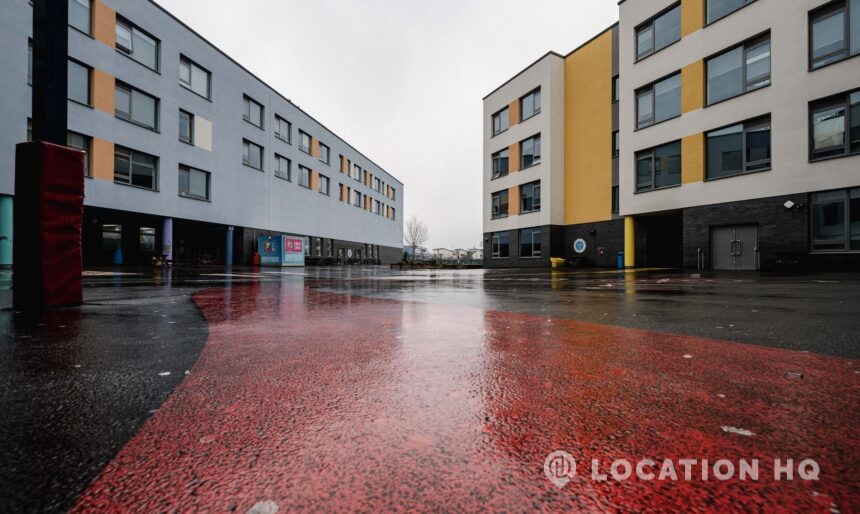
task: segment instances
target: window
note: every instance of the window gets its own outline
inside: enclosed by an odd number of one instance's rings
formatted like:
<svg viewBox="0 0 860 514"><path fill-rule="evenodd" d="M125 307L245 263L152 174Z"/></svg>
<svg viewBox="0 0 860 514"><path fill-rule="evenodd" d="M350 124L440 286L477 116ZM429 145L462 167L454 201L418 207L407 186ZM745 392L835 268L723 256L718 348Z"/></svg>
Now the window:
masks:
<svg viewBox="0 0 860 514"><path fill-rule="evenodd" d="M152 96L128 85L117 81L116 85L115 102L116 100L115 111L116 117L131 122L153 130L157 130L159 100Z"/></svg>
<svg viewBox="0 0 860 514"><path fill-rule="evenodd" d="M114 251L122 247L122 225L106 224L102 226L102 246L103 250Z"/></svg>
<svg viewBox="0 0 860 514"><path fill-rule="evenodd" d="M531 138L525 140L520 143L521 156L520 169L524 170L529 167L540 163L541 153L541 143L540 134Z"/></svg>
<svg viewBox="0 0 860 514"><path fill-rule="evenodd" d="M125 184L152 190L158 190L157 169L158 159L154 156L119 146L115 146L115 162L114 179L115 183Z"/></svg>
<svg viewBox="0 0 860 514"><path fill-rule="evenodd" d="M541 228L527 228L520 230L520 257L525 258L535 258L541 256Z"/></svg>
<svg viewBox="0 0 860 514"><path fill-rule="evenodd" d="M636 154L636 191L639 192L680 185L681 181L681 143L678 141L640 152Z"/></svg>
<svg viewBox="0 0 860 514"><path fill-rule="evenodd" d="M67 132L67 146L85 152L84 161L84 177L91 177L90 164L91 148L92 138L73 132Z"/></svg>
<svg viewBox="0 0 860 514"><path fill-rule="evenodd" d="M200 200L210 200L210 173L183 165L179 165L179 196Z"/></svg>
<svg viewBox="0 0 860 514"><path fill-rule="evenodd" d="M494 136L502 132L503 132L509 128L509 108L505 106L505 108L493 115L492 116L492 135Z"/></svg>
<svg viewBox="0 0 860 514"><path fill-rule="evenodd" d="M853 92L839 95L811 103L810 108L812 138L811 143L811 160L860 153L860 89Z"/></svg>
<svg viewBox="0 0 860 514"><path fill-rule="evenodd" d="M158 72L159 64L158 54L159 52L159 41L126 20L117 17L116 24L116 48L136 61L153 70Z"/></svg>
<svg viewBox="0 0 860 514"><path fill-rule="evenodd" d="M860 188L854 189L816 193L812 195L811 221L812 251L860 251Z"/></svg>
<svg viewBox="0 0 860 514"><path fill-rule="evenodd" d="M274 174L276 177L291 181L291 160L275 153L275 167Z"/></svg>
<svg viewBox="0 0 860 514"><path fill-rule="evenodd" d="M639 26L636 30L636 38L637 60L642 59L664 48L681 39L681 6L678 4Z"/></svg>
<svg viewBox="0 0 860 514"><path fill-rule="evenodd" d="M32 85L33 77L33 42L31 37L28 41L28 71L27 80L28 84Z"/></svg>
<svg viewBox="0 0 860 514"><path fill-rule="evenodd" d="M396 201L396 189L393 187L391 187L390 190L390 199L394 201Z"/></svg>
<svg viewBox="0 0 860 514"><path fill-rule="evenodd" d="M69 26L73 27L87 34L91 34L91 0L68 0L68 10Z"/></svg>
<svg viewBox="0 0 860 514"><path fill-rule="evenodd" d="M156 249L156 229L152 227L140 227L139 232L139 251L146 253L154 253Z"/></svg>
<svg viewBox="0 0 860 514"><path fill-rule="evenodd" d="M247 140L243 140L243 164L250 167L260 170L263 170L263 148L256 144Z"/></svg>
<svg viewBox="0 0 860 514"><path fill-rule="evenodd" d="M390 219L392 220L396 220L396 209L393 207L391 207L390 210L391 216L390 214Z"/></svg>
<svg viewBox="0 0 860 514"><path fill-rule="evenodd" d="M68 60L68 99L84 105L90 105L90 93L91 89L90 80L91 73L89 68L75 61Z"/></svg>
<svg viewBox="0 0 860 514"><path fill-rule="evenodd" d="M509 232L496 232L491 234L491 256L494 258L509 258Z"/></svg>
<svg viewBox="0 0 860 514"><path fill-rule="evenodd" d="M620 189L619 186L613 186L611 190L611 214L618 214L620 211L620 200L619 193Z"/></svg>
<svg viewBox="0 0 860 514"><path fill-rule="evenodd" d="M520 99L520 121L523 121L541 112L541 94L540 87Z"/></svg>
<svg viewBox="0 0 860 514"><path fill-rule="evenodd" d="M492 155L492 179L507 176L509 172L509 149L506 148Z"/></svg>
<svg viewBox="0 0 860 514"><path fill-rule="evenodd" d="M381 202L377 200L373 200L373 210L374 214L381 215L382 213L382 204Z"/></svg>
<svg viewBox="0 0 860 514"><path fill-rule="evenodd" d="M322 194L326 195L330 195L330 180L327 176L319 175L319 182L318 191Z"/></svg>
<svg viewBox="0 0 860 514"><path fill-rule="evenodd" d="M744 6L756 1L754 0L707 0L707 23L709 24L728 15Z"/></svg>
<svg viewBox="0 0 860 514"><path fill-rule="evenodd" d="M280 139L288 143L291 143L291 123L283 118L275 114L275 136Z"/></svg>
<svg viewBox="0 0 860 514"><path fill-rule="evenodd" d="M770 35L768 34L736 47L706 61L707 75L707 101L708 105L770 85L771 62Z"/></svg>
<svg viewBox="0 0 860 514"><path fill-rule="evenodd" d="M520 186L520 213L528 213L540 211L541 205L541 181L536 181Z"/></svg>
<svg viewBox="0 0 860 514"><path fill-rule="evenodd" d="M382 188L382 183L380 179L376 177L374 177L373 182L373 189L378 192L381 192Z"/></svg>
<svg viewBox="0 0 860 514"><path fill-rule="evenodd" d="M193 144L193 121L194 115L183 110L179 110L179 141L189 144Z"/></svg>
<svg viewBox="0 0 860 514"><path fill-rule="evenodd" d="M310 135L305 132L300 130L299 132L300 138L300 144L299 146L300 150L308 154L311 154L311 150L312 138Z"/></svg>
<svg viewBox="0 0 860 514"><path fill-rule="evenodd" d="M211 89L211 73L184 56L180 56L180 71L179 76L180 84L195 93L207 99L210 99Z"/></svg>
<svg viewBox="0 0 860 514"><path fill-rule="evenodd" d="M613 131L612 140L612 157L615 158L619 157L620 153L619 138L619 131Z"/></svg>
<svg viewBox="0 0 860 514"><path fill-rule="evenodd" d="M361 181L362 171L361 167L353 162L351 170L350 177L357 181Z"/></svg>
<svg viewBox="0 0 860 514"><path fill-rule="evenodd" d="M320 161L325 162L323 163L330 164L330 148L326 145L322 143L319 143L320 155Z"/></svg>
<svg viewBox="0 0 860 514"><path fill-rule="evenodd" d="M326 257L332 257L333 255L333 240L331 239L326 239L325 245L326 251Z"/></svg>
<svg viewBox="0 0 860 514"><path fill-rule="evenodd" d="M350 202L353 206L357 207L361 207L362 196L361 193L356 190L352 189L350 193Z"/></svg>
<svg viewBox="0 0 860 514"><path fill-rule="evenodd" d="M307 188L311 188L311 176L312 172L309 168L299 165L299 175L298 182L300 186Z"/></svg>
<svg viewBox="0 0 860 514"><path fill-rule="evenodd" d="M612 78L612 102L614 103L619 101L620 95L620 87L619 76L617 75Z"/></svg>
<svg viewBox="0 0 860 514"><path fill-rule="evenodd" d="M503 218L508 216L509 210L509 192L507 189L491 194L491 200L492 206L491 215L492 219Z"/></svg>
<svg viewBox="0 0 860 514"><path fill-rule="evenodd" d="M810 13L810 67L814 69L860 54L860 0L842 0L828 4Z"/></svg>
<svg viewBox="0 0 860 514"><path fill-rule="evenodd" d="M707 146L707 159L706 178L710 179L738 175L745 173L770 169L771 163L771 135L770 116L713 131L706 134Z"/></svg>
<svg viewBox="0 0 860 514"><path fill-rule="evenodd" d="M637 128L643 128L681 115L681 74L679 73L639 89L636 93L637 117Z"/></svg>
<svg viewBox="0 0 860 514"><path fill-rule="evenodd" d="M243 97L244 106L243 119L248 122L260 128L263 128L263 121L264 109L262 105L245 94Z"/></svg>

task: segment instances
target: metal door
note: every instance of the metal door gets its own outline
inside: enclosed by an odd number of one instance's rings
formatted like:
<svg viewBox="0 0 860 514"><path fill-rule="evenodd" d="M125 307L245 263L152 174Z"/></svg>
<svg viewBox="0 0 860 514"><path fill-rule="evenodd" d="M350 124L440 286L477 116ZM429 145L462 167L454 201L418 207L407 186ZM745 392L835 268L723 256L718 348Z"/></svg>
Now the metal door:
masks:
<svg viewBox="0 0 860 514"><path fill-rule="evenodd" d="M712 227L711 231L712 253L712 268L718 270L758 270L758 244L757 225L737 225L733 226Z"/></svg>

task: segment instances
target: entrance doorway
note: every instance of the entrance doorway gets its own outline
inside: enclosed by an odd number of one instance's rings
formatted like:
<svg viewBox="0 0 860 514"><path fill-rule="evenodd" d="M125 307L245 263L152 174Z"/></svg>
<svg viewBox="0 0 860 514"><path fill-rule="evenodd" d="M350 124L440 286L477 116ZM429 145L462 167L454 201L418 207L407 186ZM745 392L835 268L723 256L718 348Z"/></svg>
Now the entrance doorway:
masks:
<svg viewBox="0 0 860 514"><path fill-rule="evenodd" d="M711 227L711 238L712 268L716 270L758 270L758 232L757 225L750 225L738 225L715 227Z"/></svg>

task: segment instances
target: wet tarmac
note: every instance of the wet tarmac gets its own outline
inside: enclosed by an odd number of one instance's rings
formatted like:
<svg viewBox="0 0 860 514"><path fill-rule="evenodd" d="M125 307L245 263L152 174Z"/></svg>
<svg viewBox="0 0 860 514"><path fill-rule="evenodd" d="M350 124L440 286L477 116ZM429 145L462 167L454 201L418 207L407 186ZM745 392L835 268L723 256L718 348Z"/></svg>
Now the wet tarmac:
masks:
<svg viewBox="0 0 860 514"><path fill-rule="evenodd" d="M860 275L786 276L716 274L518 271L394 272L377 268L271 270L243 269L162 272L88 273L85 307L58 311L38 320L0 310L0 371L4 380L0 429L0 511L264 511L502 511L775 510L860 512L860 408L857 401L860 384ZM760 480L696 480L592 479L591 460L606 475L615 459L656 461L687 459L761 459ZM544 476L544 459L554 450L567 450L579 463L577 476L561 490ZM815 459L821 469L819 480L773 480L773 459Z"/></svg>

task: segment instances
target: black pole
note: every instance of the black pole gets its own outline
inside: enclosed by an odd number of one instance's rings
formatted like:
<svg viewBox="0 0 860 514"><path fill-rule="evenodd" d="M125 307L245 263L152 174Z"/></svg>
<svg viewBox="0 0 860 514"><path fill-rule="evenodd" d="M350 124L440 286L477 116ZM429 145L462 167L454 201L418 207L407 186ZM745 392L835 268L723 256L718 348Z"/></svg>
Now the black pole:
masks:
<svg viewBox="0 0 860 514"><path fill-rule="evenodd" d="M32 132L34 141L42 141L65 146L67 141L68 118L67 107L68 85L68 30L69 11L68 0L33 0L33 35L34 67L32 91Z"/></svg>

